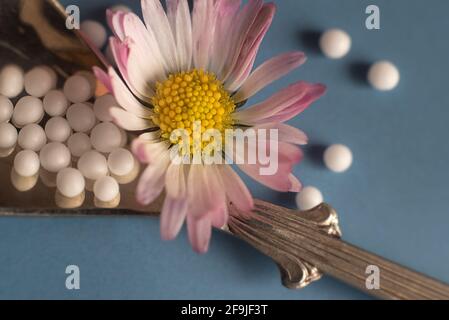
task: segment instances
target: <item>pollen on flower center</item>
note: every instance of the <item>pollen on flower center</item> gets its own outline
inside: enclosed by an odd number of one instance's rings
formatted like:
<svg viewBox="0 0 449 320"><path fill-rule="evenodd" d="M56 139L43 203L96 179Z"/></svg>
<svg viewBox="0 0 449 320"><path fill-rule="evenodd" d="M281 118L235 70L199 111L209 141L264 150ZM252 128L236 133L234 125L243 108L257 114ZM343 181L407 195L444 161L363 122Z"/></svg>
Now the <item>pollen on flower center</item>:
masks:
<svg viewBox="0 0 449 320"><path fill-rule="evenodd" d="M168 79L161 83L157 83L156 88L156 93L153 99L154 111L154 115L153 119L154 123L160 127L163 138L169 139L173 131L179 129L184 129L191 136L194 131L194 126L201 128L201 134L210 129L214 129L220 131L222 135L226 129L233 125L231 115L235 109L235 104L230 95L224 88L223 84L218 80L214 74L194 69L194 70L170 75Z"/></svg>

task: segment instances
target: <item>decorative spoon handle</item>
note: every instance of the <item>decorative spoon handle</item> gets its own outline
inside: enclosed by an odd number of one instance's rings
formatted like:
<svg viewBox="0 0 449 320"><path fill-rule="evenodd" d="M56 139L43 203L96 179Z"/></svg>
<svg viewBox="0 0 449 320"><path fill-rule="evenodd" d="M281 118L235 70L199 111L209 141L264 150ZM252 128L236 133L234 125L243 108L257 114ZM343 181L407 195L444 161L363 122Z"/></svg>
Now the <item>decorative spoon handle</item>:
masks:
<svg viewBox="0 0 449 320"><path fill-rule="evenodd" d="M284 285L290 288L301 288L320 278L324 274L334 277L367 293L376 297L386 299L449 299L449 286L443 283L406 268L340 240L341 233L339 228L337 215L331 207L325 204L319 206L313 210L301 213L257 200L255 213L251 219L238 218L238 215L232 215L229 224L229 229L233 234L249 243L260 251L274 259L280 268Z"/></svg>

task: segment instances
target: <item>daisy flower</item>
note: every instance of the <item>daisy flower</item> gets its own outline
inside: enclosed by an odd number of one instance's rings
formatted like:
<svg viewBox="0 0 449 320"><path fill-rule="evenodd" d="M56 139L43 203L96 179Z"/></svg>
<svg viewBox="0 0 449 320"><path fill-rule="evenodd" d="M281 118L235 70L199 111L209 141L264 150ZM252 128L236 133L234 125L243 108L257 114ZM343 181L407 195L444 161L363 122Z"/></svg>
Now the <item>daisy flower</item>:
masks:
<svg viewBox="0 0 449 320"><path fill-rule="evenodd" d="M119 74L110 66L106 72L95 67L96 77L112 92L120 106L110 110L115 122L125 130L139 132L139 137L132 143L132 149L137 158L147 166L141 176L136 192L137 200L144 205L150 204L165 191L165 198L161 216L161 232L163 240L175 239L186 220L190 242L196 252L203 253L208 250L212 227L221 228L227 224L230 203L240 211L250 213L253 208L253 198L238 174L227 164L207 164L203 162L188 164L173 161L171 153L178 144L172 133L181 128L191 135L195 130L195 125L199 123L198 130L202 133L209 129L215 129L224 137L226 131L233 128L261 130L277 129L278 170L272 175L260 175L261 162L238 164L240 170L264 185L281 192L299 192L302 185L292 173L293 166L301 161L302 153L298 145L307 144L307 137L303 132L284 123L302 112L325 92L324 85L296 82L265 101L243 109L243 104L258 92L305 62L305 55L300 52L282 54L267 61L253 70L257 53L262 41L272 22L276 10L274 3L265 3L261 0L250 0L243 6L240 0L195 0L192 12L187 0L166 0L166 9L158 0L142 0L143 21L133 13L107 11L108 22L114 34L110 43ZM224 151L222 157L244 157L244 155L228 155ZM179 156L186 156L186 151L178 148ZM204 151L204 145L200 144L195 150ZM270 138L266 138L267 148Z"/></svg>

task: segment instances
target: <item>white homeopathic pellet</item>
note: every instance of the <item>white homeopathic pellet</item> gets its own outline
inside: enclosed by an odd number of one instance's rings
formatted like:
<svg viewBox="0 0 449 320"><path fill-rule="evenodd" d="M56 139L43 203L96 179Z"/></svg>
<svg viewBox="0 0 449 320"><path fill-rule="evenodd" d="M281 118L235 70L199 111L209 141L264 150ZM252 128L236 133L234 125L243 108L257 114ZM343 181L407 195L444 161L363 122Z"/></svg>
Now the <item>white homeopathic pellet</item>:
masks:
<svg viewBox="0 0 449 320"><path fill-rule="evenodd" d="M69 167L71 160L71 155L69 150L64 144L57 142L51 142L43 147L40 152L40 161L43 168L48 171L52 173L56 173L65 168Z"/></svg>
<svg viewBox="0 0 449 320"><path fill-rule="evenodd" d="M135 165L135 161L133 155L129 150L123 148L119 148L111 152L108 158L108 163L109 169L111 173L117 176L125 176L129 174L133 171Z"/></svg>
<svg viewBox="0 0 449 320"><path fill-rule="evenodd" d="M325 56L331 59L338 59L342 58L348 54L351 48L352 42L351 38L348 33L343 30L339 29L332 29L325 31L322 35L320 39L320 47Z"/></svg>
<svg viewBox="0 0 449 320"><path fill-rule="evenodd" d="M0 123L0 149L8 149L12 148L16 145L18 137L17 129L11 124L9 123Z"/></svg>
<svg viewBox="0 0 449 320"><path fill-rule="evenodd" d="M87 152L80 157L77 164L78 168L82 173L85 178L92 180L96 180L107 175L108 173L108 166L106 158L100 153L96 151L92 150Z"/></svg>
<svg viewBox="0 0 449 320"><path fill-rule="evenodd" d="M4 66L0 72L0 94L5 96L9 98L14 98L18 96L23 92L24 88L24 71L20 66L12 64Z"/></svg>
<svg viewBox="0 0 449 320"><path fill-rule="evenodd" d="M95 197L99 200L103 202L110 202L117 198L119 194L120 190L118 182L113 178L109 176L106 176L99 179L94 183L94 187L93 189Z"/></svg>
<svg viewBox="0 0 449 320"><path fill-rule="evenodd" d="M297 195L296 200L297 205L300 210L309 210L314 208L322 203L323 203L323 196L320 190L315 187L309 186L308 187L304 187Z"/></svg>
<svg viewBox="0 0 449 320"><path fill-rule="evenodd" d="M97 119L103 122L111 122L114 120L113 119L109 112L112 107L117 107L118 105L117 101L116 100L112 95L108 94L105 95L100 97L95 101L93 109Z"/></svg>
<svg viewBox="0 0 449 320"><path fill-rule="evenodd" d="M81 31L87 36L94 46L100 49L105 45L107 38L107 33L105 27L100 23L96 21L92 20L86 20L81 23Z"/></svg>
<svg viewBox="0 0 449 320"><path fill-rule="evenodd" d="M90 138L87 134L83 133L76 133L69 137L67 145L71 153L74 157L80 157L85 153L91 150L92 148Z"/></svg>
<svg viewBox="0 0 449 320"><path fill-rule="evenodd" d="M19 127L22 127L28 124L37 123L41 121L44 115L43 103L40 99L32 96L25 96L18 101L15 106L12 119L13 123Z"/></svg>
<svg viewBox="0 0 449 320"><path fill-rule="evenodd" d="M14 107L13 104L9 98L5 96L1 95L0 96L0 123L7 122L9 122L12 116Z"/></svg>
<svg viewBox="0 0 449 320"><path fill-rule="evenodd" d="M40 166L40 162L39 157L35 151L29 150L23 150L18 153L15 157L14 162L14 169L19 176L24 177L31 177L35 175L39 172Z"/></svg>
<svg viewBox="0 0 449 320"><path fill-rule="evenodd" d="M24 82L25 90L29 95L37 97L41 97L45 96L48 92L56 87L57 83L57 77L53 70L46 66L39 66L32 69L25 74Z"/></svg>
<svg viewBox="0 0 449 320"><path fill-rule="evenodd" d="M93 95L94 90L91 85L91 83L88 78L80 74L72 76L67 79L64 85L63 91L68 100L74 103L80 103L88 101Z"/></svg>
<svg viewBox="0 0 449 320"><path fill-rule="evenodd" d="M81 103L77 103L69 107L66 114L66 117L72 129L77 132L88 132L94 127L96 122L96 118L94 113L91 107L85 104Z"/></svg>
<svg viewBox="0 0 449 320"><path fill-rule="evenodd" d="M71 128L68 122L65 118L61 117L51 117L47 122L45 126L45 132L47 137L49 141L56 142L66 142L69 137L71 136L72 132Z"/></svg>
<svg viewBox="0 0 449 320"><path fill-rule="evenodd" d="M73 198L78 196L84 192L85 186L85 181L84 177L80 171L76 169L72 168L65 168L58 172L56 179L56 185L59 192L64 196L68 198Z"/></svg>
<svg viewBox="0 0 449 320"><path fill-rule="evenodd" d="M327 168L332 171L337 173L341 173L347 171L351 166L353 162L353 156L352 152L349 147L341 144L330 145L325 151L324 154L324 162Z"/></svg>
<svg viewBox="0 0 449 320"><path fill-rule="evenodd" d="M48 115L53 117L66 115L65 114L67 109L69 105L69 103L63 92L60 90L52 90L46 94L43 100L43 106L45 111Z"/></svg>
<svg viewBox="0 0 449 320"><path fill-rule="evenodd" d="M394 64L389 61L384 60L373 64L370 68L368 74L368 81L372 87L378 90L383 91L388 91L392 90L397 87L400 81L400 73L398 69Z"/></svg>
<svg viewBox="0 0 449 320"><path fill-rule="evenodd" d="M114 124L110 122L104 122L106 123L101 123L94 127L91 133L91 142L93 147L97 150L103 153L110 153L115 149L121 146L123 138L120 129Z"/></svg>
<svg viewBox="0 0 449 320"><path fill-rule="evenodd" d="M19 146L23 149L28 149L37 152L41 150L43 146L47 143L47 138L44 129L40 125L36 124L29 124L21 129L18 136L18 142Z"/></svg>

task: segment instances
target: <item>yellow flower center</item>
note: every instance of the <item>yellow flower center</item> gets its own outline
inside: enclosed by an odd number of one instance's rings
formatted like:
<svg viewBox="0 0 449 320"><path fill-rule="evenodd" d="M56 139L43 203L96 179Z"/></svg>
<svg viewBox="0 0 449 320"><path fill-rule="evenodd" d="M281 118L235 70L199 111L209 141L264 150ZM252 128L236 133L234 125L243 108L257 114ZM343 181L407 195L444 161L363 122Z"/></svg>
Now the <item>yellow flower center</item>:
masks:
<svg viewBox="0 0 449 320"><path fill-rule="evenodd" d="M194 70L170 75L168 79L161 83L157 83L156 88L156 93L153 99L154 112L153 121L160 128L162 137L166 139L172 140L172 134L174 130L183 129L192 137L192 133L198 133L202 134L211 128L219 131L223 137L225 130L232 127L233 123L231 115L234 111L236 106L229 93L224 88L223 84L218 80L214 74L194 69ZM173 144L177 141L171 141Z"/></svg>

